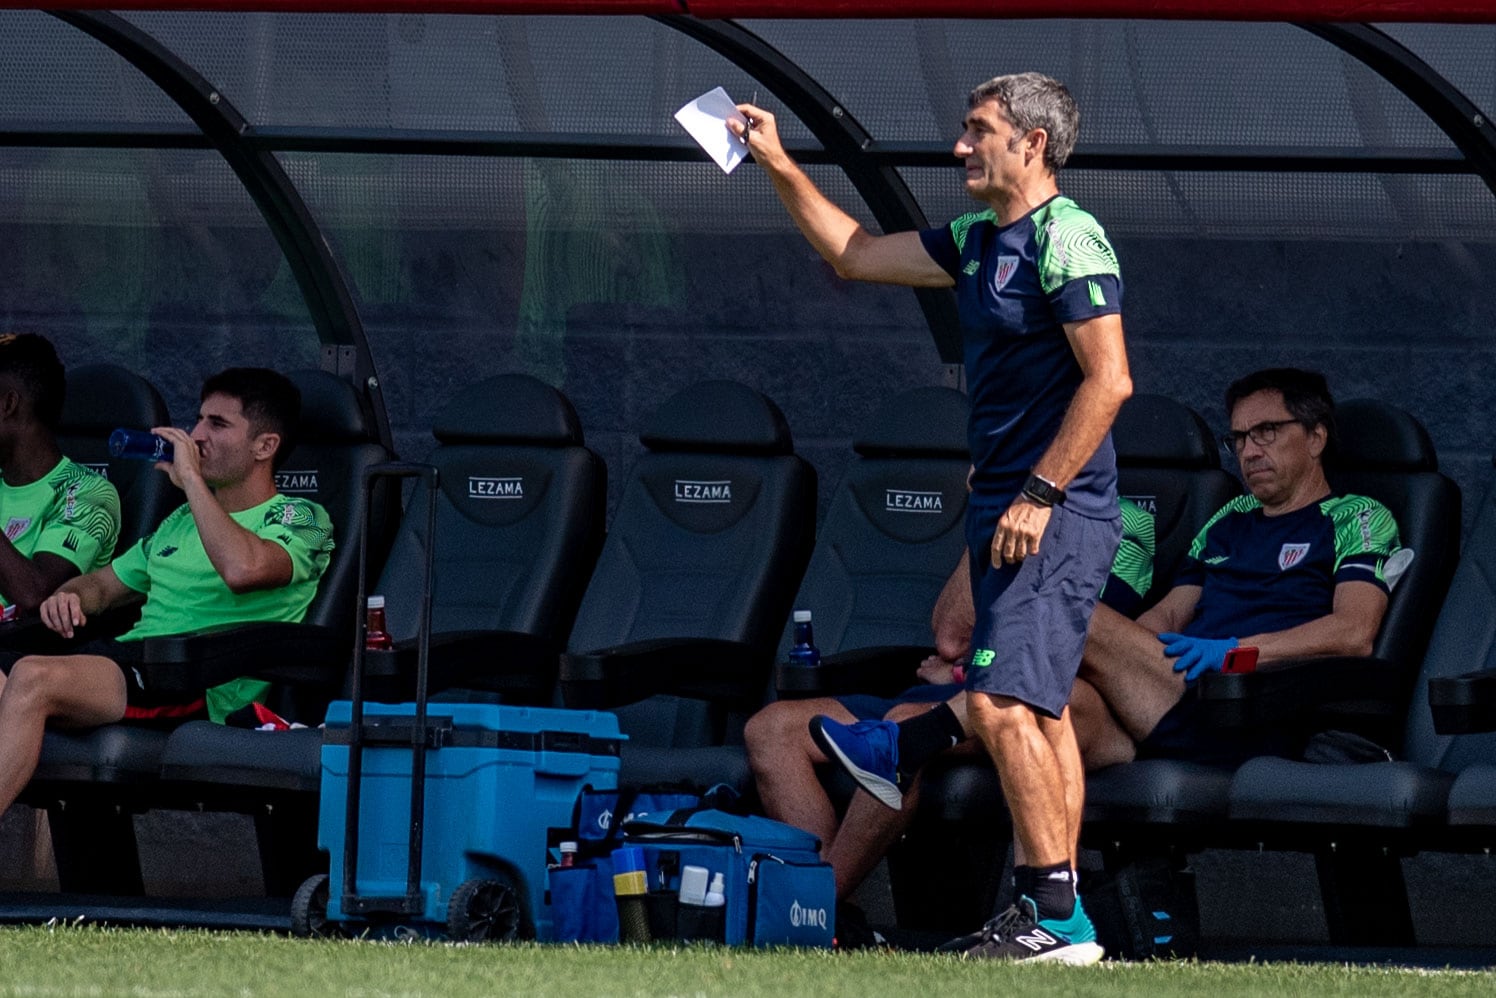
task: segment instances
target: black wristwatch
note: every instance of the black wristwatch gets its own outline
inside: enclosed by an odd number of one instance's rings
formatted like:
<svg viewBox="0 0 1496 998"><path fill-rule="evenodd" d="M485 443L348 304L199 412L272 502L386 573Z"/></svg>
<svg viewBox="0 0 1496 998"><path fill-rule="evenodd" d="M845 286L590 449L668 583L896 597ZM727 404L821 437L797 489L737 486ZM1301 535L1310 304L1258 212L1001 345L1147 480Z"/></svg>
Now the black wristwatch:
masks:
<svg viewBox="0 0 1496 998"><path fill-rule="evenodd" d="M1022 495L1039 506L1049 507L1063 503L1066 495L1063 489L1035 474L1030 474L1022 490Z"/></svg>

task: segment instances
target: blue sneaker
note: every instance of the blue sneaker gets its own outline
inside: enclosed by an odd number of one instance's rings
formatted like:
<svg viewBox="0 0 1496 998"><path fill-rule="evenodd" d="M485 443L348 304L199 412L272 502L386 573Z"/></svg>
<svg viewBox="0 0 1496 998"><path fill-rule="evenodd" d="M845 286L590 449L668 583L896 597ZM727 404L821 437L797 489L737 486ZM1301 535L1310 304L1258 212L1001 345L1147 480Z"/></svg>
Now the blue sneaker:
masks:
<svg viewBox="0 0 1496 998"><path fill-rule="evenodd" d="M1020 896L1015 904L984 927L976 942L962 951L966 958L1060 963L1081 966L1095 964L1103 958L1104 950L1096 940L1094 927L1078 898L1069 918L1062 920L1039 920L1034 902L1026 896Z"/></svg>
<svg viewBox="0 0 1496 998"><path fill-rule="evenodd" d="M898 768L898 727L894 722L879 720L859 721L847 726L823 714L811 719L809 726L812 739L830 759L840 764L858 784L876 799L891 809L900 810L904 800Z"/></svg>

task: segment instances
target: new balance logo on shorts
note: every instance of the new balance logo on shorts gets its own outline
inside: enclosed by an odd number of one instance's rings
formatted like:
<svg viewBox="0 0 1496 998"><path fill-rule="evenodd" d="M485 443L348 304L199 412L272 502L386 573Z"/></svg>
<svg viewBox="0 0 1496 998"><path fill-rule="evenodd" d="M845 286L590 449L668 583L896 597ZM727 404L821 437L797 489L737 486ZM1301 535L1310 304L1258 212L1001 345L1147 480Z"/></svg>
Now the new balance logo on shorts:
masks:
<svg viewBox="0 0 1496 998"><path fill-rule="evenodd" d="M977 649L972 652L970 661L972 666L977 667L987 667L991 665L995 658L995 651L987 649Z"/></svg>

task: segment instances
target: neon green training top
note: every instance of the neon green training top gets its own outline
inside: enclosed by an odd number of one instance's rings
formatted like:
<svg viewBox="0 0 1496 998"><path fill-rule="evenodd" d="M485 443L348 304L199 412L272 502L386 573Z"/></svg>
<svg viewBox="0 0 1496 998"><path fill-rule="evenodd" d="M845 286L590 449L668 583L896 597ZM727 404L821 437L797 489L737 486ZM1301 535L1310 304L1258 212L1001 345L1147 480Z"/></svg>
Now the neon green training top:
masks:
<svg viewBox="0 0 1496 998"><path fill-rule="evenodd" d="M118 539L121 516L119 495L114 485L95 471L64 457L51 471L34 482L14 488L0 480L0 518L6 536L20 553L30 559L43 552L63 558L84 574L108 563ZM6 594L0 594L0 619L10 619L16 613Z"/></svg>
<svg viewBox="0 0 1496 998"><path fill-rule="evenodd" d="M173 510L154 533L142 539L111 564L121 583L147 596L138 622L120 641L193 632L217 626L254 622L297 622L303 618L334 548L332 523L326 511L316 502L277 494L261 504L229 515L234 521L257 536L283 546L292 558L292 580L283 586L238 594L232 592L209 560L188 504ZM270 683L242 678L206 691L209 718L221 723L225 716L263 697Z"/></svg>

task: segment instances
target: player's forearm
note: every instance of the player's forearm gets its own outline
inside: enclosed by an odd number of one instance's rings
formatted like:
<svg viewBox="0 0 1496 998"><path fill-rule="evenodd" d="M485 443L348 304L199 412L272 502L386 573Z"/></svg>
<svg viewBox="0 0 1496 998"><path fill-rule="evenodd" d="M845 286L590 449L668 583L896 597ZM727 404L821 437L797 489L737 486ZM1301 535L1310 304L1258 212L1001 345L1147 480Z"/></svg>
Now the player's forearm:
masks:
<svg viewBox="0 0 1496 998"><path fill-rule="evenodd" d="M107 567L67 580L56 591L60 593L73 593L78 597L79 607L85 615L93 615L109 608L133 591L119 582L111 569Z"/></svg>
<svg viewBox="0 0 1496 998"><path fill-rule="evenodd" d="M55 585L33 560L20 553L8 539L0 534L0 591L8 603L17 607L24 612L30 612L55 590Z"/></svg>
<svg viewBox="0 0 1496 998"><path fill-rule="evenodd" d="M185 485L189 505L206 553L212 565L231 591L240 593L275 587L289 581L289 559L282 548L260 538L234 521L218 502L211 490L199 480Z"/></svg>

